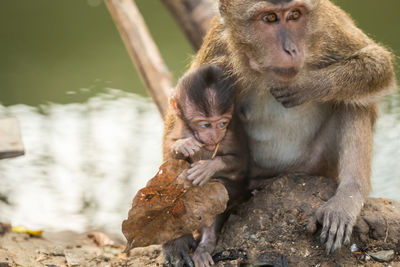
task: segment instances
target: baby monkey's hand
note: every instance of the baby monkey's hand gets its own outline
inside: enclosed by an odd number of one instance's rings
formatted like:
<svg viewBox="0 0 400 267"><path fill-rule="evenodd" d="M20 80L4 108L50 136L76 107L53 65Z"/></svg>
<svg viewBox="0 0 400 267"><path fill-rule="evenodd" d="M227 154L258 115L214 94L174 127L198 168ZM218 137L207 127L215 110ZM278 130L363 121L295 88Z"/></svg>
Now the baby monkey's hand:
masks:
<svg viewBox="0 0 400 267"><path fill-rule="evenodd" d="M201 160L192 164L190 168L189 170L188 168L186 179L190 181L193 185L197 185L201 186L208 182L209 179L217 172L222 168L221 164L222 164L221 160L217 157L212 160Z"/></svg>
<svg viewBox="0 0 400 267"><path fill-rule="evenodd" d="M172 148L175 158L181 158L182 156L185 158L192 156L197 152L198 152L203 145L194 138L192 137L188 137L190 138L181 139L177 140L173 145Z"/></svg>

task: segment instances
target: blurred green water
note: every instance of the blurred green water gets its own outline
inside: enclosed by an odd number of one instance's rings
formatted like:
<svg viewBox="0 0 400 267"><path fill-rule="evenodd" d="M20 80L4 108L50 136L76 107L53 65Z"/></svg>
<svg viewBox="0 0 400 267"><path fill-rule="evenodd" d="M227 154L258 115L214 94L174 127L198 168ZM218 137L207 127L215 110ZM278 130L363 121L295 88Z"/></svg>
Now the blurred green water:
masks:
<svg viewBox="0 0 400 267"><path fill-rule="evenodd" d="M107 87L116 88L145 95L146 93L131 62L105 5L101 0L0 0L0 103L6 106L21 103L36 106L45 102L67 103L84 101ZM176 78L184 71L189 62L193 51L174 21L159 0L136 0L138 5L168 66ZM400 0L387 0L383 2L372 0L337 0L336 2L352 15L362 29L375 39L391 48L396 54L400 54L400 36L399 32L400 18L397 13L400 8Z"/></svg>

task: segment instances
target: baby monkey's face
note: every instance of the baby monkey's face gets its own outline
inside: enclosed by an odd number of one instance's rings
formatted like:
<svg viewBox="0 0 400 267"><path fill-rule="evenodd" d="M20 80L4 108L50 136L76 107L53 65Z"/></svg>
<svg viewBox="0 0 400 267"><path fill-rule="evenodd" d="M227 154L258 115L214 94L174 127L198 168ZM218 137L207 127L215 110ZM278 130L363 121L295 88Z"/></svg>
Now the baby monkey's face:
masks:
<svg viewBox="0 0 400 267"><path fill-rule="evenodd" d="M217 114L213 113L209 116L204 116L204 114L200 112L194 112L189 120L191 128L195 131L197 139L204 144L204 148L210 151L214 151L217 145L224 138L228 126L232 117L233 108L224 114Z"/></svg>

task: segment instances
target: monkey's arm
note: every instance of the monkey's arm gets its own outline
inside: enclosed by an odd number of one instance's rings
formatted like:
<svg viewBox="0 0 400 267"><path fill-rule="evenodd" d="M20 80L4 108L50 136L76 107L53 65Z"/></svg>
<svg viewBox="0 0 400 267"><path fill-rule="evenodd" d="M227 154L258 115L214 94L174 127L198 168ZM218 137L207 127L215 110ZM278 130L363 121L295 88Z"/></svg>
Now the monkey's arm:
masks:
<svg viewBox="0 0 400 267"><path fill-rule="evenodd" d="M283 88L271 88L272 95L286 107L291 107L312 101L323 102L330 101L338 103L356 104L364 106L375 102L377 97L387 94L390 87L395 87L396 83L393 64L393 55L383 47L377 44L361 31L347 14L330 1L321 1L320 13L319 17L323 18L321 30L314 33L311 39L308 49L309 53L306 65L293 83Z"/></svg>
<svg viewBox="0 0 400 267"><path fill-rule="evenodd" d="M369 192L370 184L373 126L376 116L376 107L373 105L366 108L361 108L342 104L337 110L339 118L337 128L341 131L338 135L339 154L341 155L339 159L339 184L335 195L322 206L317 211L311 219L308 225L308 231L315 232L317 228L317 222L323 226L321 233L321 242L326 244L326 251L328 254L335 251L343 244L349 243L353 227L359 214L365 198Z"/></svg>
<svg viewBox="0 0 400 267"><path fill-rule="evenodd" d="M324 102L329 101L349 103L364 105L377 101L375 98L386 94L388 89L395 86L395 77L391 53L376 44L370 44L346 57L345 59L333 62L329 65L319 69L312 69L308 71L306 77L301 76L291 85L281 88L274 88L270 91L274 97L286 107L293 107L307 102L314 101Z"/></svg>
<svg viewBox="0 0 400 267"><path fill-rule="evenodd" d="M218 156L213 159L209 160L201 160L194 163L191 166L187 171L184 178L190 181L195 185L199 185L201 186L206 183L209 179L213 177L224 178L235 181L245 178L245 168L246 164L240 161L237 156L233 155L226 155L222 156Z"/></svg>
<svg viewBox="0 0 400 267"><path fill-rule="evenodd" d="M317 75L311 71L312 77L314 76L322 82L324 77L327 82L327 86L331 88L327 90L327 95L321 99L327 101L332 100L340 102L367 104L376 101L375 97L386 93L385 89L395 85L395 78L394 69L392 63L392 55L382 47L375 44L370 44L357 51L344 60L327 67L325 71L321 72Z"/></svg>

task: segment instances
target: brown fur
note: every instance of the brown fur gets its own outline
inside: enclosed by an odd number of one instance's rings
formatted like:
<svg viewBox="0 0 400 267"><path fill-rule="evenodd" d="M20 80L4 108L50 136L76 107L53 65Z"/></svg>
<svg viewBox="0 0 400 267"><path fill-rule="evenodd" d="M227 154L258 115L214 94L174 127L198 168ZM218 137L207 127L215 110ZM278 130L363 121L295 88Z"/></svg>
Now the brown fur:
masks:
<svg viewBox="0 0 400 267"><path fill-rule="evenodd" d="M249 120L243 120L247 132L253 161L252 177L268 177L285 173L300 172L312 175L322 175L339 179L339 186L335 196L319 209L315 217L311 218L310 230L314 231L316 222L323 224L324 228L321 238L324 243L330 230L333 236L327 242L327 253L340 247L343 240L347 242L356 217L359 213L364 199L370 189L370 166L372 150L372 135L376 114L376 100L395 85L395 80L391 53L371 40L358 28L347 14L328 0L312 1L304 1L312 8L308 14L305 38L304 65L294 79L284 85L268 73L262 74L250 68L248 55L254 55L260 47L244 20L247 10L259 2L246 0L225 0L220 3L224 17L215 19L203 45L192 64L192 68L209 63L218 64L236 78L239 92L237 102L239 112L243 107L249 114ZM287 94L295 90L301 93L287 109L273 97L274 89L283 87ZM346 227L347 233L335 232L337 225L340 232Z"/></svg>
<svg viewBox="0 0 400 267"><path fill-rule="evenodd" d="M328 0L306 0L280 1L282 6L302 2L308 7L307 21L305 25L304 46L301 55L304 61L295 77L289 81L283 82L270 72L261 73L253 68L249 62L251 59L259 64L280 64L279 60L269 60L276 56L270 45L262 43L259 38L264 32L255 32L251 26L254 21L247 19L258 6L269 4L265 1L253 0L220 0L221 15L215 18L200 50L192 63L191 68L196 68L204 64L217 64L236 79L238 91L236 107L244 125L248 139L251 157L251 178L269 177L287 173L299 172L311 175L320 175L338 179L339 185L336 194L322 206L311 219L307 229L314 232L318 223L322 225L321 241L325 244L327 253L333 252L350 239L352 228L370 189L370 181L373 127L377 116L376 103L380 96L387 94L396 84L391 53L365 35L345 12Z"/></svg>
<svg viewBox="0 0 400 267"><path fill-rule="evenodd" d="M225 135L221 141L218 151L214 158L212 159L213 152L202 148L192 156L185 159L191 163L208 162L217 160L218 164L216 168L218 171L211 170L214 174L212 177L217 179L226 186L229 196L228 208L240 202L242 198L246 197L245 193L247 185L249 153L248 148L247 141L244 130L237 115L234 113L226 130ZM176 110L172 110L166 115L163 143L163 161L182 160L181 155L175 153L173 148L175 143L179 140L190 138L195 138L194 132L186 126L188 125L184 122L190 119L187 117L182 119L178 114ZM217 240L218 233L227 216L226 212L216 217L214 223L209 227L203 228L200 242L193 255L193 260L196 266L208 266L213 263L210 253L211 254L215 247ZM182 260L186 261L189 265L194 263L192 263L188 254L189 243L193 244L193 240L187 236L182 237L171 241L163 245L165 253L167 259L172 262ZM203 116L193 99L189 99L183 103L175 103L183 108L181 115L188 114L190 110L196 114L190 114L195 117L197 113ZM200 164L198 168L205 168L205 171L210 171L210 165ZM215 106L208 112L211 114L219 114ZM177 94L182 94L183 90L178 85ZM185 170L180 176L186 178L188 170ZM192 81L190 81L184 86L193 86ZM179 98L185 100L187 96ZM189 108L185 105L192 105Z"/></svg>

